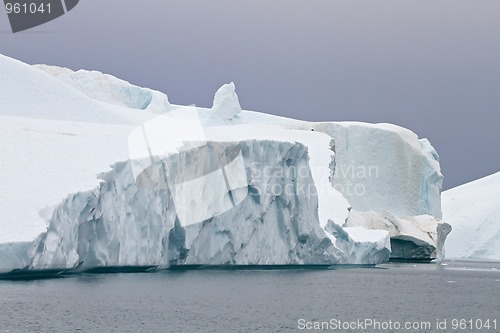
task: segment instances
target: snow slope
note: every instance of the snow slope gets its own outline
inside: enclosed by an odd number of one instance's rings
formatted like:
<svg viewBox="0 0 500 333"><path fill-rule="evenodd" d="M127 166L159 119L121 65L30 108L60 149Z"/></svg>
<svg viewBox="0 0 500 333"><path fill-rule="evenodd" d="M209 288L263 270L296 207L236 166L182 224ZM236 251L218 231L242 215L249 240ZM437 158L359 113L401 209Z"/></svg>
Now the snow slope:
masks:
<svg viewBox="0 0 500 333"><path fill-rule="evenodd" d="M0 116L8 116L63 121L73 121L77 122L122 125L137 125L147 119L147 113L137 111L132 109L106 103L90 98L80 91L73 88L62 81L37 69L13 59L0 55L0 71L1 75L0 90L2 97L0 101ZM96 84L95 89L100 89Z"/></svg>
<svg viewBox="0 0 500 333"><path fill-rule="evenodd" d="M39 65L34 65L34 67L39 69L56 77L65 83L95 100L129 108L153 112L162 113L171 107L168 101L167 96L157 91L136 86L107 74L96 71L89 71L81 70L74 72L67 68L63 68L55 66Z"/></svg>
<svg viewBox="0 0 500 333"><path fill-rule="evenodd" d="M354 123L325 123L317 124L241 110L233 83L225 85L216 92L212 109L171 105L165 94L136 86L102 73L40 65L33 67L0 55L0 134L2 149L0 153L0 271L22 268L41 269L131 265L167 267L172 264L294 264L377 263L388 260L390 251L388 230L373 230L360 226L346 227L352 209L375 212L384 209L399 217L428 214L440 217L439 191L442 181L437 155L428 142L397 126ZM350 165L378 168L377 174L351 175L347 171ZM353 195L343 186L347 176L366 192Z"/></svg>
<svg viewBox="0 0 500 333"><path fill-rule="evenodd" d="M88 97L57 79L21 62L0 55L0 140L2 147L0 154L1 171L0 178L2 208L0 212L0 243L31 241L46 229L46 220L40 216L40 211L47 206L58 204L69 194L95 187L100 183L94 176L109 169L109 166L117 161L128 159L128 151L127 138L134 127L156 115L144 113L138 113L130 109L99 102Z"/></svg>
<svg viewBox="0 0 500 333"><path fill-rule="evenodd" d="M451 224L453 228L453 231L448 238L446 245L446 254L448 258L469 259L481 259L500 260L500 172L489 176L457 187L443 192L442 198L443 214L443 220Z"/></svg>

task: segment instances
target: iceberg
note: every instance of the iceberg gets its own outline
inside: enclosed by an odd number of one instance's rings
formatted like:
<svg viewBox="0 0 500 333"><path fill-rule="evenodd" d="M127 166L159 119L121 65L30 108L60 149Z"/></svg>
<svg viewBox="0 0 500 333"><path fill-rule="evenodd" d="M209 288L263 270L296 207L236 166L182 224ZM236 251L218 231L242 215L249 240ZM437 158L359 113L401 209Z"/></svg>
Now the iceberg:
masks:
<svg viewBox="0 0 500 333"><path fill-rule="evenodd" d="M500 173L497 173L469 183L444 191L442 197L443 215L443 219L453 227L453 231L450 235L446 245L446 253L448 258L460 259L500 260Z"/></svg>
<svg viewBox="0 0 500 333"><path fill-rule="evenodd" d="M68 69L44 65L30 66L0 55L0 134L2 145L0 232L0 273L15 270L87 270L96 268L133 266L166 268L182 265L298 265L379 264L396 255L409 259L440 258L447 227L441 221L440 193L442 180L438 155L427 140L418 138L413 132L391 124L339 123L313 123L242 110L233 82L223 86L216 92L212 108L173 105L163 93L139 87L100 72ZM402 240L413 246L394 247L396 240Z"/></svg>

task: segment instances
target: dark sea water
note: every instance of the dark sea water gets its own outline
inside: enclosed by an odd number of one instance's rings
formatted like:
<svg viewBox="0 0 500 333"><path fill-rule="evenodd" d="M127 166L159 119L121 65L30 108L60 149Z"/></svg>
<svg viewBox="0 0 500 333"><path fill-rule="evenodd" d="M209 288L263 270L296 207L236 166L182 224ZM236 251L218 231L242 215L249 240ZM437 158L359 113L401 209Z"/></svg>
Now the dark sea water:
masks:
<svg viewBox="0 0 500 333"><path fill-rule="evenodd" d="M300 323L311 325L315 322L331 324L333 320L347 322L370 319L382 326L384 322L415 323L429 322L433 327L406 330L416 332L500 332L500 263L448 262L446 265L432 264L386 264L371 268L284 270L196 270L122 274L85 274L56 279L25 281L0 281L0 333L9 332L270 332L309 331L299 329ZM405 330L368 327L345 329L322 326L327 332L401 332ZM452 320L473 320L474 328L453 329ZM478 329L480 323L485 324L489 318L491 328ZM442 323L446 320L446 327L437 328L437 319ZM497 320L496 331L492 321Z"/></svg>

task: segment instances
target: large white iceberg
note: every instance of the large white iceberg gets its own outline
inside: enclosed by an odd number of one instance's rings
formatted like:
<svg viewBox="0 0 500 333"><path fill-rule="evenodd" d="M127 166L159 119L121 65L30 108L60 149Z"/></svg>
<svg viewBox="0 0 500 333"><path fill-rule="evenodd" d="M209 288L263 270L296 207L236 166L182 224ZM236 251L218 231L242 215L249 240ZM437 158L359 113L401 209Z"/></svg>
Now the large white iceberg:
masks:
<svg viewBox="0 0 500 333"><path fill-rule="evenodd" d="M443 219L452 225L453 231L450 235L446 245L446 254L448 258L463 259L500 260L500 172L451 189L443 192L442 204L443 208Z"/></svg>
<svg viewBox="0 0 500 333"><path fill-rule="evenodd" d="M388 213L396 219L412 219L416 227L412 240L424 239L441 225L440 193L442 178L436 153L427 140L421 140L411 131L389 124L337 123L312 123L241 110L233 83L225 85L217 92L211 109L171 105L165 94L136 86L99 72L77 71L42 65L33 67L0 55L0 135L2 146L0 182L0 271L19 269L85 269L114 266L220 265L345 264L376 264L389 260L391 228L379 223L359 224L359 214L371 214L371 221L382 221ZM431 236L438 253L442 244Z"/></svg>

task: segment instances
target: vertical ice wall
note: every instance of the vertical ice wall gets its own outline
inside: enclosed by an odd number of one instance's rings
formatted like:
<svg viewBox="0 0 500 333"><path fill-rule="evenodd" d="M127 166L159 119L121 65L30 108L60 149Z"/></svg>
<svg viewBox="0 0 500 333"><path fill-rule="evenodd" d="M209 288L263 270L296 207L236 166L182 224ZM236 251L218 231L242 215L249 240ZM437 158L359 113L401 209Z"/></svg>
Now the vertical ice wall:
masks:
<svg viewBox="0 0 500 333"><path fill-rule="evenodd" d="M347 123L321 123L312 125L314 129L328 134L334 139L336 156L335 163L335 173L333 179L334 186L348 199L354 209L359 211L386 210L399 217L427 214L441 218L440 196L443 177L440 171L437 153L427 140L420 140L412 131L390 124Z"/></svg>
<svg viewBox="0 0 500 333"><path fill-rule="evenodd" d="M180 223L178 212L197 209L196 206L175 207L172 192L168 187L142 186L135 181L130 162L116 164L111 172L102 176L104 181L98 190L72 195L54 210L47 234L42 237L36 248L32 269L114 266L153 266L167 267L172 264L324 264L351 263L376 263L388 260L387 234L380 235L373 241L355 241L339 228L342 239L335 245L332 241L332 234L328 236L318 222L317 197L298 190L299 182L304 186L315 187L310 172L298 179L294 172L295 168L309 169L309 160L306 147L300 144L255 140L236 143L244 158L248 181L245 188L249 194L232 209L208 219L187 225ZM208 143L208 148L171 156L162 160L162 164L170 178L191 178L200 166L211 170L210 165L220 159L228 144ZM215 192L218 185L207 179L201 189ZM264 170L270 168L285 171L271 174ZM229 200L229 191L222 195L222 200ZM210 198L216 206L218 198ZM198 158L205 163L195 164Z"/></svg>

